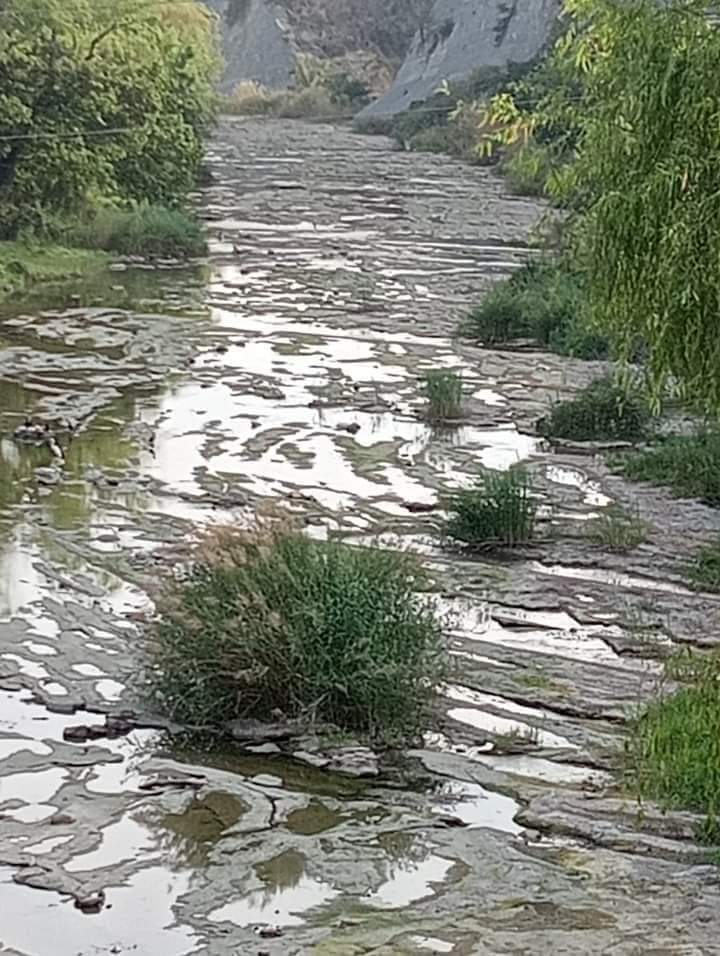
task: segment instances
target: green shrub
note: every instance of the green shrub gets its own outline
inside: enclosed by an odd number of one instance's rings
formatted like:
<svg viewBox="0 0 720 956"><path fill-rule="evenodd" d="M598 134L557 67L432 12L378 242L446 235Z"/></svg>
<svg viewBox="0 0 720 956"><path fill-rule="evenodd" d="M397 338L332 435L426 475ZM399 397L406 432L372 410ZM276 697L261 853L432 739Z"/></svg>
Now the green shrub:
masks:
<svg viewBox="0 0 720 956"><path fill-rule="evenodd" d="M590 536L609 552L624 553L632 550L647 539L652 529L650 525L640 517L639 512L629 513L619 506L609 506L599 517L590 521L588 529Z"/></svg>
<svg viewBox="0 0 720 956"><path fill-rule="evenodd" d="M534 533L536 507L531 497L527 473L523 468L515 467L506 472L488 472L481 476L473 486L459 489L450 496L447 502L448 519L445 524L445 533L449 538L475 548L515 547L530 542Z"/></svg>
<svg viewBox="0 0 720 956"><path fill-rule="evenodd" d="M518 195L535 196L544 196L546 185L554 167L554 157L550 148L533 143L529 143L512 152L502 163L501 170L511 190Z"/></svg>
<svg viewBox="0 0 720 956"><path fill-rule="evenodd" d="M418 595L427 582L422 568L411 554L311 540L291 525L266 521L246 530L230 527L213 530L199 545L192 572L186 580L169 582L158 597L159 618L153 627L156 690L165 708L177 719L198 724L219 724L239 716L267 719L279 708L287 717L312 717L341 727L385 737L414 731L421 725L446 666L441 627L432 602Z"/></svg>
<svg viewBox="0 0 720 956"><path fill-rule="evenodd" d="M700 549L691 565L689 573L690 579L694 586L699 589L716 592L720 592L720 538L714 542Z"/></svg>
<svg viewBox="0 0 720 956"><path fill-rule="evenodd" d="M667 672L669 677L681 681L682 687L672 694L663 694L653 701L634 725L629 750L632 777L639 797L656 799L666 808L699 811L707 817L701 835L708 840L717 841L720 836L718 817L720 801L720 658L714 654L708 657L683 657L670 660Z"/></svg>
<svg viewBox="0 0 720 956"><path fill-rule="evenodd" d="M29 239L26 241L0 242L0 301L7 297L21 295L42 283L57 283L76 278L81 275L90 275L103 272L108 263L108 257L101 252L70 248L33 241Z"/></svg>
<svg viewBox="0 0 720 956"><path fill-rule="evenodd" d="M505 344L521 338L530 338L553 351L586 359L601 359L607 357L609 349L607 338L585 325L581 276L556 263L531 261L508 278L495 284L461 324L459 333L479 340L486 346Z"/></svg>
<svg viewBox="0 0 720 956"><path fill-rule="evenodd" d="M426 374L424 381L424 390L427 401L426 418L430 421L438 422L461 418L462 412L462 379L460 375L448 370L434 370Z"/></svg>
<svg viewBox="0 0 720 956"><path fill-rule="evenodd" d="M720 505L720 430L713 428L702 430L692 435L676 435L660 441L654 446L612 459L612 466L632 480L648 482L657 485L668 485L678 496L695 497L715 506Z"/></svg>
<svg viewBox="0 0 720 956"><path fill-rule="evenodd" d="M266 115L272 111L276 94L254 81L246 80L238 84L228 96L224 97L221 103L221 109L223 113L243 116Z"/></svg>
<svg viewBox="0 0 720 956"><path fill-rule="evenodd" d="M205 253L206 247L203 229L200 223L182 211L149 204L140 204L130 209L102 208L87 217L61 227L60 232L64 242L71 245L104 250L124 255L197 256Z"/></svg>
<svg viewBox="0 0 720 956"><path fill-rule="evenodd" d="M581 441L639 441L647 434L651 420L650 410L643 398L637 394L624 388L609 378L599 378L581 390L574 398L556 403L552 408L549 415L538 422L538 432L545 437Z"/></svg>

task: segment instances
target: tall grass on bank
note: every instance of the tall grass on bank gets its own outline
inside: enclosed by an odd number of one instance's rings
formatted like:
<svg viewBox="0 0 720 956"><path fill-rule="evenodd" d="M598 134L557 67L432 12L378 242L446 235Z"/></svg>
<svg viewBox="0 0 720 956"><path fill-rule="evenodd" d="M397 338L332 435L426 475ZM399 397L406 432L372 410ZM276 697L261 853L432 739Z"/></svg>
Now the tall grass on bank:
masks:
<svg viewBox="0 0 720 956"><path fill-rule="evenodd" d="M605 359L609 352L609 343L604 335L588 327L584 315L581 277L555 262L531 261L504 280L495 283L460 325L459 332L466 337L477 339L486 346L503 345L519 339L532 339L539 345L552 351L585 359Z"/></svg>
<svg viewBox="0 0 720 956"><path fill-rule="evenodd" d="M655 485L668 485L677 496L697 498L713 506L720 506L720 429L713 426L688 435L675 435L658 441L655 445L639 451L613 458L611 462L612 466L631 480L648 482Z"/></svg>
<svg viewBox="0 0 720 956"><path fill-rule="evenodd" d="M101 273L108 263L108 257L99 251L70 248L29 239L9 242L0 242L0 302L12 296L21 296L43 283L57 283L96 273Z"/></svg>
<svg viewBox="0 0 720 956"><path fill-rule="evenodd" d="M667 676L682 685L673 693L662 692L634 724L629 746L630 769L638 796L642 799L655 799L667 808L694 810L706 815L701 837L716 843L720 838L719 814L720 810L720 657L715 654L705 657L684 655L670 660L666 666Z"/></svg>
<svg viewBox="0 0 720 956"><path fill-rule="evenodd" d="M445 422L459 419L462 414L462 378L458 373L448 370L434 370L427 373L424 378L423 389L426 399L425 417L431 422Z"/></svg>
<svg viewBox="0 0 720 956"><path fill-rule="evenodd" d="M689 568L689 575L691 583L696 589L714 592L720 592L720 537L713 542L705 546L699 550Z"/></svg>
<svg viewBox="0 0 720 956"><path fill-rule="evenodd" d="M579 441L618 441L637 442L647 435L651 421L651 413L647 404L640 394L619 384L609 377L604 377L595 380L569 400L556 403L548 415L539 421L537 427L538 433L545 437Z"/></svg>
<svg viewBox="0 0 720 956"><path fill-rule="evenodd" d="M534 536L536 508L531 496L527 471L521 467L515 467L506 472L486 472L470 487L458 489L447 500L448 517L444 529L446 536L453 541L478 549L512 548L529 542Z"/></svg>
<svg viewBox="0 0 720 956"><path fill-rule="evenodd" d="M203 228L198 221L183 211L151 204L139 204L131 208L123 209L106 207L98 209L84 217L59 226L58 231L64 242L69 245L98 249L125 255L188 257L203 255L207 249Z"/></svg>
<svg viewBox="0 0 720 956"><path fill-rule="evenodd" d="M615 553L627 553L646 541L652 530L651 525L640 517L639 509L629 512L617 505L609 505L602 514L588 523L588 530L590 537L606 550Z"/></svg>
<svg viewBox="0 0 720 956"><path fill-rule="evenodd" d="M221 724L239 716L267 719L279 708L288 718L305 717L333 723L343 729L389 737L414 732L421 724L447 666L441 625L432 602L418 595L427 582L421 566L411 554L311 540L290 524L266 520L249 529L226 527L210 531L197 548L192 572L186 580L169 582L158 597L159 617L152 629L157 694L165 709L177 719L195 724Z"/></svg>

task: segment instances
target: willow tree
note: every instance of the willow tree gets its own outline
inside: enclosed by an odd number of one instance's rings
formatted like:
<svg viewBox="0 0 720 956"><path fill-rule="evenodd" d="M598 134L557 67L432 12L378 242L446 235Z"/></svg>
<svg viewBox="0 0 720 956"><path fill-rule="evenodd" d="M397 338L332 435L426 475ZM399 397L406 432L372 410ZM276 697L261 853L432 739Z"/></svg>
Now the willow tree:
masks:
<svg viewBox="0 0 720 956"><path fill-rule="evenodd" d="M202 137L211 113L216 65L214 22L204 6L191 0L164 3L159 0L5 0L0 9L0 234L11 235L24 225L38 225L44 217L77 211L90 202L123 203L146 199L170 204L181 200L194 183L202 152Z"/></svg>
<svg viewBox="0 0 720 956"><path fill-rule="evenodd" d="M578 159L572 171L572 185L583 195L586 212L578 234L579 252L589 277L590 306L597 320L614 334L621 357L629 358L643 350L652 393L658 398L667 381L674 382L690 402L707 411L720 411L720 83L720 34L704 3L677 1L661 6L647 0L613 3L601 0L573 0L573 14L590 25L576 40L573 56L584 72L583 133Z"/></svg>

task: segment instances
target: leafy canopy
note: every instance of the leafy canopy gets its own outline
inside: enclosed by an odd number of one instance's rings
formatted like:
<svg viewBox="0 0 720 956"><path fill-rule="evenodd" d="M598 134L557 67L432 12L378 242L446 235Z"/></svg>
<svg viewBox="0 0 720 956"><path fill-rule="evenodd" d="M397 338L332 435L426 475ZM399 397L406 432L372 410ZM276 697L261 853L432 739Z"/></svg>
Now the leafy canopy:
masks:
<svg viewBox="0 0 720 956"><path fill-rule="evenodd" d="M217 63L214 20L201 4L186 0L163 3L146 0L7 0L0 8L0 232L11 236L24 226L42 226L48 216L76 211L91 202L122 203L145 200L169 204L179 203L194 184L202 154L202 136L211 117Z"/></svg>
<svg viewBox="0 0 720 956"><path fill-rule="evenodd" d="M717 228L720 198L716 180L720 157L720 32L706 2L674 0L661 4L648 0L565 0L568 27L550 59L566 84L543 91L541 84L536 102L529 101L522 87L496 98L491 111L495 139L506 146L564 128L573 150L572 161L555 171L547 190L577 212L573 243L577 264L586 275L588 302L593 318L614 338L619 359L631 359L643 354L651 396L658 402L667 383L675 384L685 399L706 412L720 410L720 272L720 233Z"/></svg>

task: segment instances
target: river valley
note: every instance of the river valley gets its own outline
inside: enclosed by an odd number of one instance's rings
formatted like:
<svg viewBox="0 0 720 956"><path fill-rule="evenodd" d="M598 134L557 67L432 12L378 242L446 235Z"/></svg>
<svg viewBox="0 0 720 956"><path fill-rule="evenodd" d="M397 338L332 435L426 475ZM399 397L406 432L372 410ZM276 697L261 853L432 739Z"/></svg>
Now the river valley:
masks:
<svg viewBox="0 0 720 956"><path fill-rule="evenodd" d="M718 643L720 597L688 591L683 570L690 553L720 529L718 511L611 475L600 457L551 450L533 430L551 403L588 383L603 367L534 351L485 351L453 337L457 322L491 282L524 262L545 211L533 201L508 196L498 176L439 156L395 151L384 138L361 137L342 127L226 119L208 147L208 180L196 200L212 239L207 263L117 262L102 279L0 312L0 953L26 956L236 954L283 956L591 954L681 956L720 953L720 893L716 868L694 840L694 817L639 807L624 789L621 767L627 721L657 688L663 660L673 647ZM292 758L269 740L205 751L178 743L141 701L142 624L152 610L149 592L199 523L244 520L269 500L297 512L311 534L417 550L435 573L458 673L442 691L442 712L419 748L376 775L337 775L314 760L312 739ZM486 468L504 468L526 461L541 508L542 534L510 564L443 550L437 534L442 494ZM437 431L421 420L421 375L438 366L463 372L467 418L458 428ZM654 529L648 541L626 556L610 555L586 535L587 521L614 503L637 508ZM76 425L61 463L46 449L21 446L11 436L26 416ZM96 740L72 739L66 728L101 724Z"/></svg>

